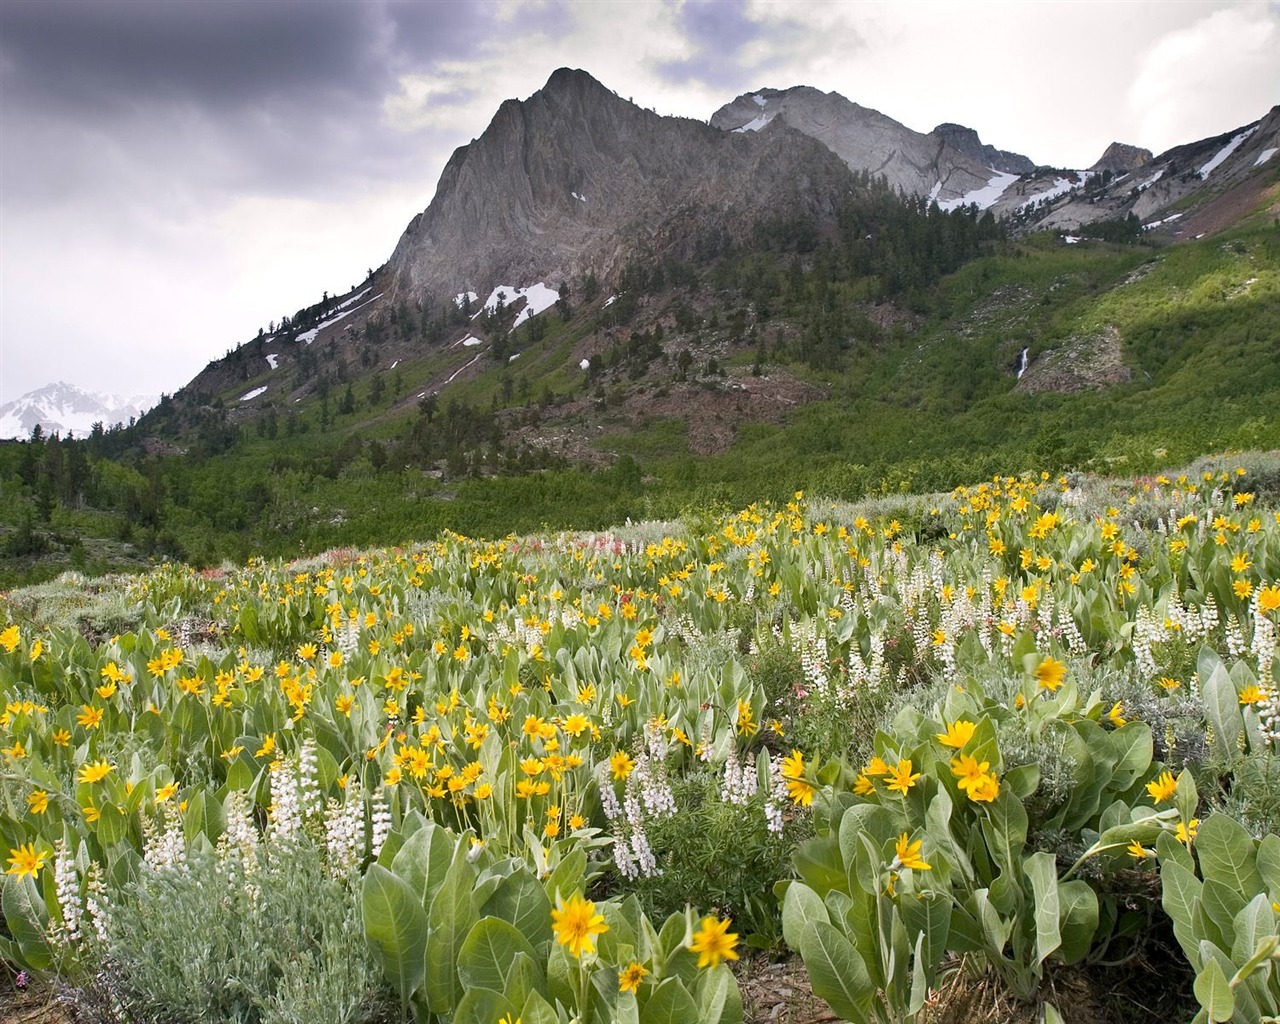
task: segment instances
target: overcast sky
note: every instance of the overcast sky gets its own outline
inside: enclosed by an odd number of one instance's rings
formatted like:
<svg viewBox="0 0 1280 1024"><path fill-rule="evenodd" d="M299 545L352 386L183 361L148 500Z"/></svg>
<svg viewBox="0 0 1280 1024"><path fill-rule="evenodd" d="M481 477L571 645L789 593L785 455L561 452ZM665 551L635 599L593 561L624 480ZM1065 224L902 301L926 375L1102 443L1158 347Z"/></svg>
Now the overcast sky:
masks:
<svg viewBox="0 0 1280 1024"><path fill-rule="evenodd" d="M583 68L621 95L660 112L707 119L719 105L748 90L804 84L834 91L925 133L944 120L971 125L988 142L1055 166L1089 166L1114 139L1159 151L1252 122L1280 99L1280 4L1260 2L984 3L626 2L421 2L314 0L0 0L0 404L56 379L119 393L174 392L204 366L282 315L347 288L388 258L408 220L428 205L448 154L482 132L503 98L530 96L559 65Z"/></svg>

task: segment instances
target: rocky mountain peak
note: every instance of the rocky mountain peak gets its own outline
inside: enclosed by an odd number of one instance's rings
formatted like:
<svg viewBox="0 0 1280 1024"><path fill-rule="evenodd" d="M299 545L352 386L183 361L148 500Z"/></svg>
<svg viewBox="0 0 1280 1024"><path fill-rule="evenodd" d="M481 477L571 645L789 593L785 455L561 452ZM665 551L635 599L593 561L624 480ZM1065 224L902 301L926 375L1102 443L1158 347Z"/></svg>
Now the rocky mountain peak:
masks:
<svg viewBox="0 0 1280 1024"><path fill-rule="evenodd" d="M941 139L971 159L994 170L1021 175L1032 171L1036 168L1034 162L1024 155L998 149L982 142L976 130L959 124L945 123L937 125L930 134Z"/></svg>
<svg viewBox="0 0 1280 1024"><path fill-rule="evenodd" d="M582 70L559 69L528 100L505 100L481 137L455 151L443 171L430 206L409 224L390 261L392 298L415 299L429 292L439 299L470 290L483 295L497 285L524 287L540 281L554 286L591 270L604 279L638 249L657 249L685 257L707 235L740 232L773 209L833 209L836 198L852 185L848 172L826 148L794 132L730 134L690 119L661 116L624 100Z"/></svg>
<svg viewBox="0 0 1280 1024"><path fill-rule="evenodd" d="M1095 171L1110 171L1118 173L1128 173L1139 169L1152 161L1153 155L1150 150L1119 142L1112 142L1107 148L1097 162L1089 169Z"/></svg>

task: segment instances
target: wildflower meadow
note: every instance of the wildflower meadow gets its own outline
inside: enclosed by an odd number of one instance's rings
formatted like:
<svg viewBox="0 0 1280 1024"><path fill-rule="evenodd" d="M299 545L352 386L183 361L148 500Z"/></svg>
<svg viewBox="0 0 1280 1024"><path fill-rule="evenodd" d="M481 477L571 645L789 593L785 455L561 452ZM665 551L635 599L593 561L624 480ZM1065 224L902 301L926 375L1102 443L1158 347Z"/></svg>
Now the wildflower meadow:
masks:
<svg viewBox="0 0 1280 1024"><path fill-rule="evenodd" d="M73 575L0 597L0 854L4 861L0 958L15 972L55 979L107 1020L502 1023L742 1021L737 964L757 949L798 954L814 990L842 1020L883 1024L943 1019L956 979L978 979L1050 1021L1075 1020L1051 984L1058 971L1143 957L1154 934L1166 934L1189 986L1185 1020L1254 1023L1280 1015L1280 696L1276 684L1280 588L1280 491L1271 456L1126 481L1030 474L997 477L947 494L847 504L809 497L585 533L477 539L446 532L429 543L199 571L173 563L138 576L93 580Z"/></svg>

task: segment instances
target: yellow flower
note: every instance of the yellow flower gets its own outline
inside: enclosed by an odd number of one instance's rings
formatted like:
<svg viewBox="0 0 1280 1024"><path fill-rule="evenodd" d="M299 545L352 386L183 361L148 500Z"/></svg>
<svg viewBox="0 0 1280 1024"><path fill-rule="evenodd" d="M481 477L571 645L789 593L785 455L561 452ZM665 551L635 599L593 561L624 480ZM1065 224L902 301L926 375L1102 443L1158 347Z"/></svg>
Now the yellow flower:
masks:
<svg viewBox="0 0 1280 1024"><path fill-rule="evenodd" d="M905 796L908 790L914 786L917 779L921 777L921 773L912 773L912 759L901 759L889 772L891 779L887 785L889 790L899 792Z"/></svg>
<svg viewBox="0 0 1280 1024"><path fill-rule="evenodd" d="M1231 560L1231 570L1235 573L1242 573L1251 568L1253 563L1243 554L1238 554Z"/></svg>
<svg viewBox="0 0 1280 1024"><path fill-rule="evenodd" d="M581 895L575 895L561 907L552 908L553 930L558 943L567 946L570 954L577 958L595 951L592 936L609 931L603 915L595 913L594 903L586 900Z"/></svg>
<svg viewBox="0 0 1280 1024"><path fill-rule="evenodd" d="M95 729L99 727L103 713L104 708L95 708L88 705L82 705L82 713L77 716L77 723L87 729Z"/></svg>
<svg viewBox="0 0 1280 1024"><path fill-rule="evenodd" d="M880 756L873 756L864 770L865 775L873 777L886 775L891 770L887 764Z"/></svg>
<svg viewBox="0 0 1280 1024"><path fill-rule="evenodd" d="M737 730L740 735L752 736L758 731L758 725L755 721L751 705L747 702L740 699L737 703Z"/></svg>
<svg viewBox="0 0 1280 1024"><path fill-rule="evenodd" d="M1157 804L1171 799L1176 791L1177 782L1169 771L1165 771L1156 779L1146 784L1147 792Z"/></svg>
<svg viewBox="0 0 1280 1024"><path fill-rule="evenodd" d="M155 794L157 803L162 803L166 802L174 796L178 790L176 783L170 783L159 788Z"/></svg>
<svg viewBox="0 0 1280 1024"><path fill-rule="evenodd" d="M994 775L986 774L979 777L968 789L969 798L975 802L992 802L998 796L1000 787L998 779Z"/></svg>
<svg viewBox="0 0 1280 1024"><path fill-rule="evenodd" d="M739 956L735 949L738 938L738 934L726 932L731 922L727 919L722 920L709 916L703 919L688 948L699 957L697 966L715 968L724 960L737 960Z"/></svg>
<svg viewBox="0 0 1280 1024"><path fill-rule="evenodd" d="M957 749L963 748L973 736L976 729L976 723L965 720L957 720L949 724L944 722L946 732L935 734L941 745Z"/></svg>
<svg viewBox="0 0 1280 1024"><path fill-rule="evenodd" d="M1121 728L1126 724L1126 720L1123 716L1123 706L1121 701L1116 701L1109 713L1107 717L1116 728Z"/></svg>
<svg viewBox="0 0 1280 1024"><path fill-rule="evenodd" d="M21 640L19 627L15 624L9 626L2 632L0 632L0 647L4 648L6 652L11 653L15 650Z"/></svg>
<svg viewBox="0 0 1280 1024"><path fill-rule="evenodd" d="M83 784L90 784L98 782L106 778L109 773L114 770L114 766L103 758L96 763L83 765L79 774L79 781Z"/></svg>
<svg viewBox="0 0 1280 1024"><path fill-rule="evenodd" d="M633 961L619 974L619 991L636 993L643 978L650 973L641 963Z"/></svg>
<svg viewBox="0 0 1280 1024"><path fill-rule="evenodd" d="M1177 689L1182 685L1180 681L1169 677L1162 677L1157 681L1161 688L1167 691L1171 691Z"/></svg>
<svg viewBox="0 0 1280 1024"><path fill-rule="evenodd" d="M27 795L27 801L31 812L38 815L46 813L48 806L48 793L38 789Z"/></svg>
<svg viewBox="0 0 1280 1024"><path fill-rule="evenodd" d="M634 760L624 751L619 750L614 753L610 759L610 766L613 778L617 780L625 780L636 766Z"/></svg>
<svg viewBox="0 0 1280 1024"><path fill-rule="evenodd" d="M853 787L853 793L860 795L869 795L875 791L872 779L864 772L858 775Z"/></svg>
<svg viewBox="0 0 1280 1024"><path fill-rule="evenodd" d="M1239 704L1243 706L1259 704L1266 700L1267 694L1256 684L1248 684L1240 693L1238 698Z"/></svg>
<svg viewBox="0 0 1280 1024"><path fill-rule="evenodd" d="M1252 584L1248 580L1242 579L1233 580L1232 588L1237 597L1243 599L1249 597L1253 590Z"/></svg>
<svg viewBox="0 0 1280 1024"><path fill-rule="evenodd" d="M781 769L781 775L786 781L788 793L795 804L808 806L812 804L816 791L815 787L803 777L805 768L802 751L793 750L790 756L784 759Z"/></svg>
<svg viewBox="0 0 1280 1024"><path fill-rule="evenodd" d="M1259 590L1256 598L1259 613L1266 613L1280 609L1280 585L1272 585Z"/></svg>
<svg viewBox="0 0 1280 1024"><path fill-rule="evenodd" d="M352 711L355 706L355 698L351 695L339 695L335 701L335 707L336 711L348 717L350 717Z"/></svg>
<svg viewBox="0 0 1280 1024"><path fill-rule="evenodd" d="M86 823L93 823L99 820L100 812L93 804L82 807L82 812Z"/></svg>
<svg viewBox="0 0 1280 1024"><path fill-rule="evenodd" d="M896 870L900 868L908 868L914 870L931 870L931 865L924 861L921 854L922 840L909 842L908 833L904 832L900 836L895 845L895 851L896 855L891 870Z"/></svg>
<svg viewBox="0 0 1280 1024"><path fill-rule="evenodd" d="M1062 684L1065 677L1066 667L1064 663L1057 661L1051 657L1047 656L1036 669L1036 676L1039 688L1051 692L1056 691Z"/></svg>
<svg viewBox="0 0 1280 1024"><path fill-rule="evenodd" d="M1193 818L1190 822L1185 824L1181 822L1176 826L1175 833L1175 837L1178 841L1184 843L1189 849L1198 832L1199 819Z"/></svg>
<svg viewBox="0 0 1280 1024"><path fill-rule="evenodd" d="M33 880L37 878L39 872L44 865L44 860L48 855L46 850L36 851L33 843L27 843L10 850L10 866L6 872L20 878L29 874Z"/></svg>
<svg viewBox="0 0 1280 1024"><path fill-rule="evenodd" d="M70 732L65 729L61 728L54 731L52 736L53 742L58 746L67 746L71 738Z"/></svg>
<svg viewBox="0 0 1280 1024"><path fill-rule="evenodd" d="M1138 861L1140 861L1155 856L1154 851L1144 847L1135 839L1129 845L1127 849L1129 856Z"/></svg>

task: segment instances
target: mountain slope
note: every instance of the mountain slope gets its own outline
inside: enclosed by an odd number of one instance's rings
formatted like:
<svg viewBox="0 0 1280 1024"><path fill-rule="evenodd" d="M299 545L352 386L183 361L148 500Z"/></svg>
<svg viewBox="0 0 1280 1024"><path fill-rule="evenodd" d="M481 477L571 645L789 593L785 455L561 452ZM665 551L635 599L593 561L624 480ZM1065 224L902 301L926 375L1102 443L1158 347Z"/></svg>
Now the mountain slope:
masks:
<svg viewBox="0 0 1280 1024"><path fill-rule="evenodd" d="M692 120L660 116L621 99L583 71L560 69L530 99L505 101L482 136L456 151L446 166L430 206L410 223L389 261L390 293L395 299L416 299L427 293L441 298L468 291L484 295L497 285L524 287L539 281L552 285L593 271L603 279L613 274L634 250L661 252L685 259L725 235L740 236L761 214L781 209L831 216L838 197L852 187L849 173L825 148L795 131L762 137L733 136Z"/></svg>

